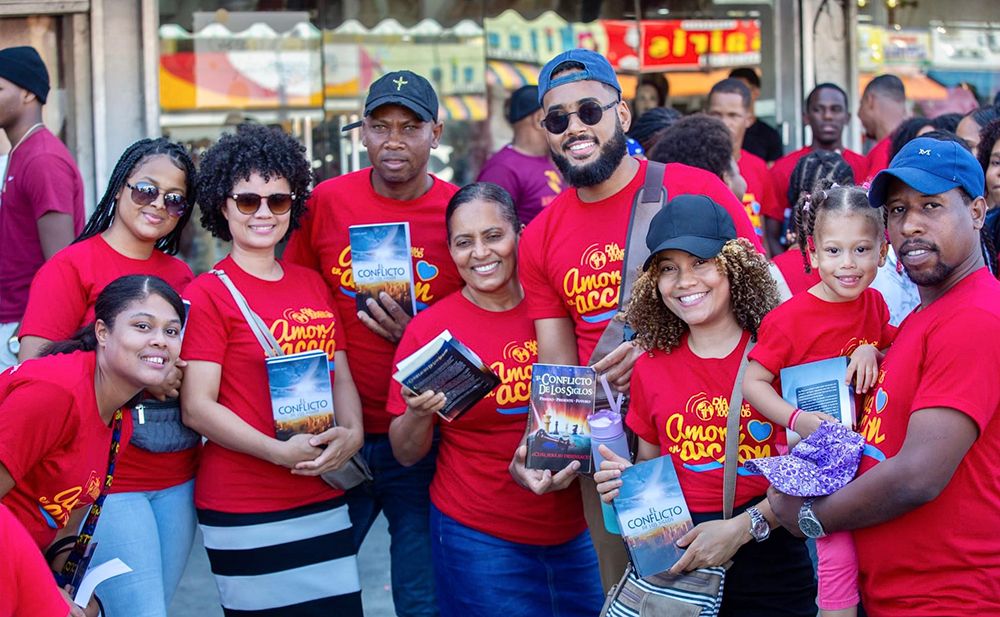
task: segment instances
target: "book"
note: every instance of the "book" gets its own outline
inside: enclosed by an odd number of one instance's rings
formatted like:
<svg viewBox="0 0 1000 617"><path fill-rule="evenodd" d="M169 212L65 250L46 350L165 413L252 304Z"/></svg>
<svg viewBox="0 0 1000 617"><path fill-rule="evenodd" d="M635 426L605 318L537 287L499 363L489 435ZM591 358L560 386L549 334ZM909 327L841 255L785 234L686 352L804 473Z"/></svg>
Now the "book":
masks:
<svg viewBox="0 0 1000 617"><path fill-rule="evenodd" d="M421 393L429 390L446 394L446 405L438 413L442 419L451 422L461 416L492 391L502 380L470 349L452 336L449 330L445 330L418 350L398 363L394 379L414 392Z"/></svg>
<svg viewBox="0 0 1000 617"><path fill-rule="evenodd" d="M845 382L849 357L841 356L780 369L780 378L782 389L782 398L795 407L807 412L822 412L830 415L852 430L855 424L856 404L855 394L850 385ZM798 440L799 436L789 429L790 445Z"/></svg>
<svg viewBox="0 0 1000 617"><path fill-rule="evenodd" d="M276 437L280 440L287 440L299 433L317 434L334 427L334 410L330 370L327 354L322 350L312 350L293 354L267 358L266 362Z"/></svg>
<svg viewBox="0 0 1000 617"><path fill-rule="evenodd" d="M416 312L413 271L409 230L409 222L357 225L349 227L352 268L357 309L370 314L366 302L369 297L378 301L380 292L385 292L396 301L408 315L413 316Z"/></svg>
<svg viewBox="0 0 1000 617"><path fill-rule="evenodd" d="M85 608L89 603L97 586L110 578L134 571L119 558L115 558L92 569L80 568L80 572L87 571L76 588L74 603Z"/></svg>
<svg viewBox="0 0 1000 617"><path fill-rule="evenodd" d="M543 364L534 364L532 368L530 403L527 431L527 446L528 450L526 466L531 469L548 469L554 472L561 470L575 460L580 462L579 473L591 473L592 467L590 432L587 417L594 413L597 379L595 371L589 367Z"/></svg>
<svg viewBox="0 0 1000 617"><path fill-rule="evenodd" d="M693 521L682 491L671 456L666 455L627 467L622 473L619 495L612 501L628 553L639 577L646 577L658 574L671 568L683 555L684 550L676 545L676 541L693 528Z"/></svg>

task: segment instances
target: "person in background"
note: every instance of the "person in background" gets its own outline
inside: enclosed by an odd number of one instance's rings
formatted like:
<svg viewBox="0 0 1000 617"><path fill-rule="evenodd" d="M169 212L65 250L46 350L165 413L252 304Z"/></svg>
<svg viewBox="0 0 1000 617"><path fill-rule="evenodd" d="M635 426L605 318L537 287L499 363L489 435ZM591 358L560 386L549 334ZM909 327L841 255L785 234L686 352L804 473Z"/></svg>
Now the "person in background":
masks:
<svg viewBox="0 0 1000 617"><path fill-rule="evenodd" d="M672 108L664 107L656 107L646 112L634 122L626 134L630 138L638 142L644 152L651 152L666 130L677 120L682 117L681 113Z"/></svg>
<svg viewBox="0 0 1000 617"><path fill-rule="evenodd" d="M931 121L934 128L936 130L946 131L954 133L962 119L963 115L959 113L947 113L934 117Z"/></svg>
<svg viewBox="0 0 1000 617"><path fill-rule="evenodd" d="M67 148L42 122L42 109L50 90L49 75L41 58L34 48L21 46L0 49L0 125L12 147L0 176L0 275L0 369L16 364L18 348L16 335L27 301L32 278L43 263L72 242L83 228L85 217L82 178Z"/></svg>
<svg viewBox="0 0 1000 617"><path fill-rule="evenodd" d="M980 132L986 125L1000 117L1000 107L994 106L984 106L970 112L963 117L954 132L962 139L966 142L968 149L975 153L980 139Z"/></svg>
<svg viewBox="0 0 1000 617"><path fill-rule="evenodd" d="M754 108L752 105L751 110L752 122L745 132L741 148L764 160L770 165L780 158L784 154L782 139L778 131L756 117ZM757 102L760 95L761 87L760 77L755 69L747 67L740 67L731 70L728 77L742 81L750 90L753 105Z"/></svg>
<svg viewBox="0 0 1000 617"><path fill-rule="evenodd" d="M866 155L867 167L866 175L858 181L868 181L877 173L888 166L890 159L889 152L891 145L891 137L896 128L907 118L906 96L904 84L899 77L889 74L875 76L865 87L857 112L865 132L865 137L877 142Z"/></svg>
<svg viewBox="0 0 1000 617"><path fill-rule="evenodd" d="M314 269L322 275L344 318L348 359L359 368L356 381L362 402L365 436L363 455L370 465L375 481L350 490L347 495L356 544L358 548L381 511L389 522L392 592L398 617L433 617L438 612L430 563L429 487L434 474L435 447L416 465L404 467L393 457L388 431L393 416L386 411L386 399L390 386L394 352L410 318L388 294L366 300L369 313L357 310L348 228L352 225L409 222L415 300L419 312L459 288L462 282L448 251L444 215L449 199L459 188L428 173L429 152L438 145L444 126L438 120L438 97L428 79L408 71L396 71L377 79L369 90L360 127L362 142L373 166L321 182L316 187L301 228L292 235L284 255L286 260Z"/></svg>
<svg viewBox="0 0 1000 617"><path fill-rule="evenodd" d="M603 598L596 557L583 513L578 482L562 490L536 495L517 484L508 469L512 453L519 447L528 411L532 364L537 362L537 343L517 273L517 247L521 230L510 196L498 185L478 183L464 187L449 201L446 224L451 255L466 285L415 317L404 334L394 359L398 363L446 330L475 353L501 377L501 384L454 422L442 422L435 412L447 404L446 393L428 391L417 393L396 386L389 394L388 411L397 415L389 429L394 455L404 464L419 461L431 448L435 427L440 429L439 463L431 487L431 531L433 563L441 617L590 617L599 613Z"/></svg>
<svg viewBox="0 0 1000 617"><path fill-rule="evenodd" d="M631 104L633 117L638 118L650 110L659 107L669 107L669 83L665 74L661 73L645 73L639 76L636 88L636 92Z"/></svg>
<svg viewBox="0 0 1000 617"><path fill-rule="evenodd" d="M729 78L715 84L709 92L706 113L721 120L730 131L732 138L732 153L748 188L741 199L771 255L778 255L783 247L774 239L781 235L777 228L783 224L784 212L775 194L771 178L764 160L742 148L745 134L753 120L751 91L741 79Z"/></svg>
<svg viewBox="0 0 1000 617"><path fill-rule="evenodd" d="M980 141L976 152L978 160L984 172L986 181L984 196L986 200L988 209L992 210L1000 206L1000 119L996 119L984 126L980 133Z"/></svg>
<svg viewBox="0 0 1000 617"><path fill-rule="evenodd" d="M519 220L526 225L559 194L563 186L562 179L550 156L544 130L540 124L542 117L537 94L537 86L527 85L513 92L507 104L507 118L514 130L512 142L505 146L486 161L478 177L477 182L492 182L506 189L515 201Z"/></svg>
<svg viewBox="0 0 1000 617"><path fill-rule="evenodd" d="M922 117L913 117L905 120L897 127L890 137L890 149L888 155L888 162L894 157L904 145L913 139L935 129L933 121Z"/></svg>
<svg viewBox="0 0 1000 617"><path fill-rule="evenodd" d="M161 138L140 140L127 148L112 171L110 183L80 238L44 264L34 279L21 330L21 360L36 357L50 341L62 340L93 319L96 299L106 286L123 275L157 275L179 294L194 277L189 267L175 256L181 235L194 207L196 181L194 164L183 145ZM95 537L94 566L118 557L134 570L129 576L111 578L98 588L107 617L141 614L148 617L166 617L168 607L185 568L195 533L194 477L198 461L198 436L188 431L187 443L171 451L149 452L135 440L119 459L111 492L102 507L101 527ZM183 364L180 360L163 387L149 389L140 405L149 408L150 419L156 412L156 399L172 399L175 411ZM154 428L144 423L146 411L132 410L137 432ZM167 424L157 423L157 431Z"/></svg>

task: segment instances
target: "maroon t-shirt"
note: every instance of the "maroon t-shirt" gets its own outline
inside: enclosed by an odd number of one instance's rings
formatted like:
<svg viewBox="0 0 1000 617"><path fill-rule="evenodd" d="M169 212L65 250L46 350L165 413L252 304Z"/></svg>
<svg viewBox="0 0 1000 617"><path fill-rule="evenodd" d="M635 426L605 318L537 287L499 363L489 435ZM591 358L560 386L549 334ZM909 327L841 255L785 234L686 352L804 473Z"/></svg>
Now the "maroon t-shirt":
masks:
<svg viewBox="0 0 1000 617"><path fill-rule="evenodd" d="M564 185L562 178L549 156L530 156L517 151L512 145L506 145L486 161L477 179L480 182L492 182L506 189L512 196L520 221L526 225L561 192Z"/></svg>
<svg viewBox="0 0 1000 617"><path fill-rule="evenodd" d="M11 155L0 195L0 322L15 322L21 320L28 298L28 292L33 276L45 261L36 222L44 215L51 212L67 213L73 217L74 235L79 235L85 223L83 184L81 176L72 157L63 143L47 129L42 128L29 135Z"/></svg>

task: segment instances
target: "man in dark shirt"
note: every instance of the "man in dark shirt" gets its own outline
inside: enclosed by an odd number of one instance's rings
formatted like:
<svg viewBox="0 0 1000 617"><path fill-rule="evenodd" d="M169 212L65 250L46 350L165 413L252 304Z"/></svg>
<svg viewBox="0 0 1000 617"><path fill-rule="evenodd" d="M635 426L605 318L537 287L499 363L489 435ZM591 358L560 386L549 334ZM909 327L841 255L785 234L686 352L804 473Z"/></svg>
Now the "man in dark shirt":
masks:
<svg viewBox="0 0 1000 617"><path fill-rule="evenodd" d="M746 129L741 148L759 157L768 163L772 163L783 155L783 146L781 137L777 130L766 124L753 115L753 123ZM754 69L746 67L733 69L728 77L743 81L750 90L753 103L755 104L760 94L761 83L760 78ZM753 114L753 106L750 111Z"/></svg>

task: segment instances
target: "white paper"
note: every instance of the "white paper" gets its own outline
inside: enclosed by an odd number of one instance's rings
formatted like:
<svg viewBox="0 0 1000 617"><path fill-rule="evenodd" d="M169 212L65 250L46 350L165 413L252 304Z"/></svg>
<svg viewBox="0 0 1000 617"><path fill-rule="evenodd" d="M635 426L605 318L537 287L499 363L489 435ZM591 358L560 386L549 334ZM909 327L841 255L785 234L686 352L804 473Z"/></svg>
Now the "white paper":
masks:
<svg viewBox="0 0 1000 617"><path fill-rule="evenodd" d="M127 573L133 570L118 558L115 558L92 569L86 574L82 580L74 598L74 603L82 607L86 607L90 600L97 586L104 581L116 576Z"/></svg>

